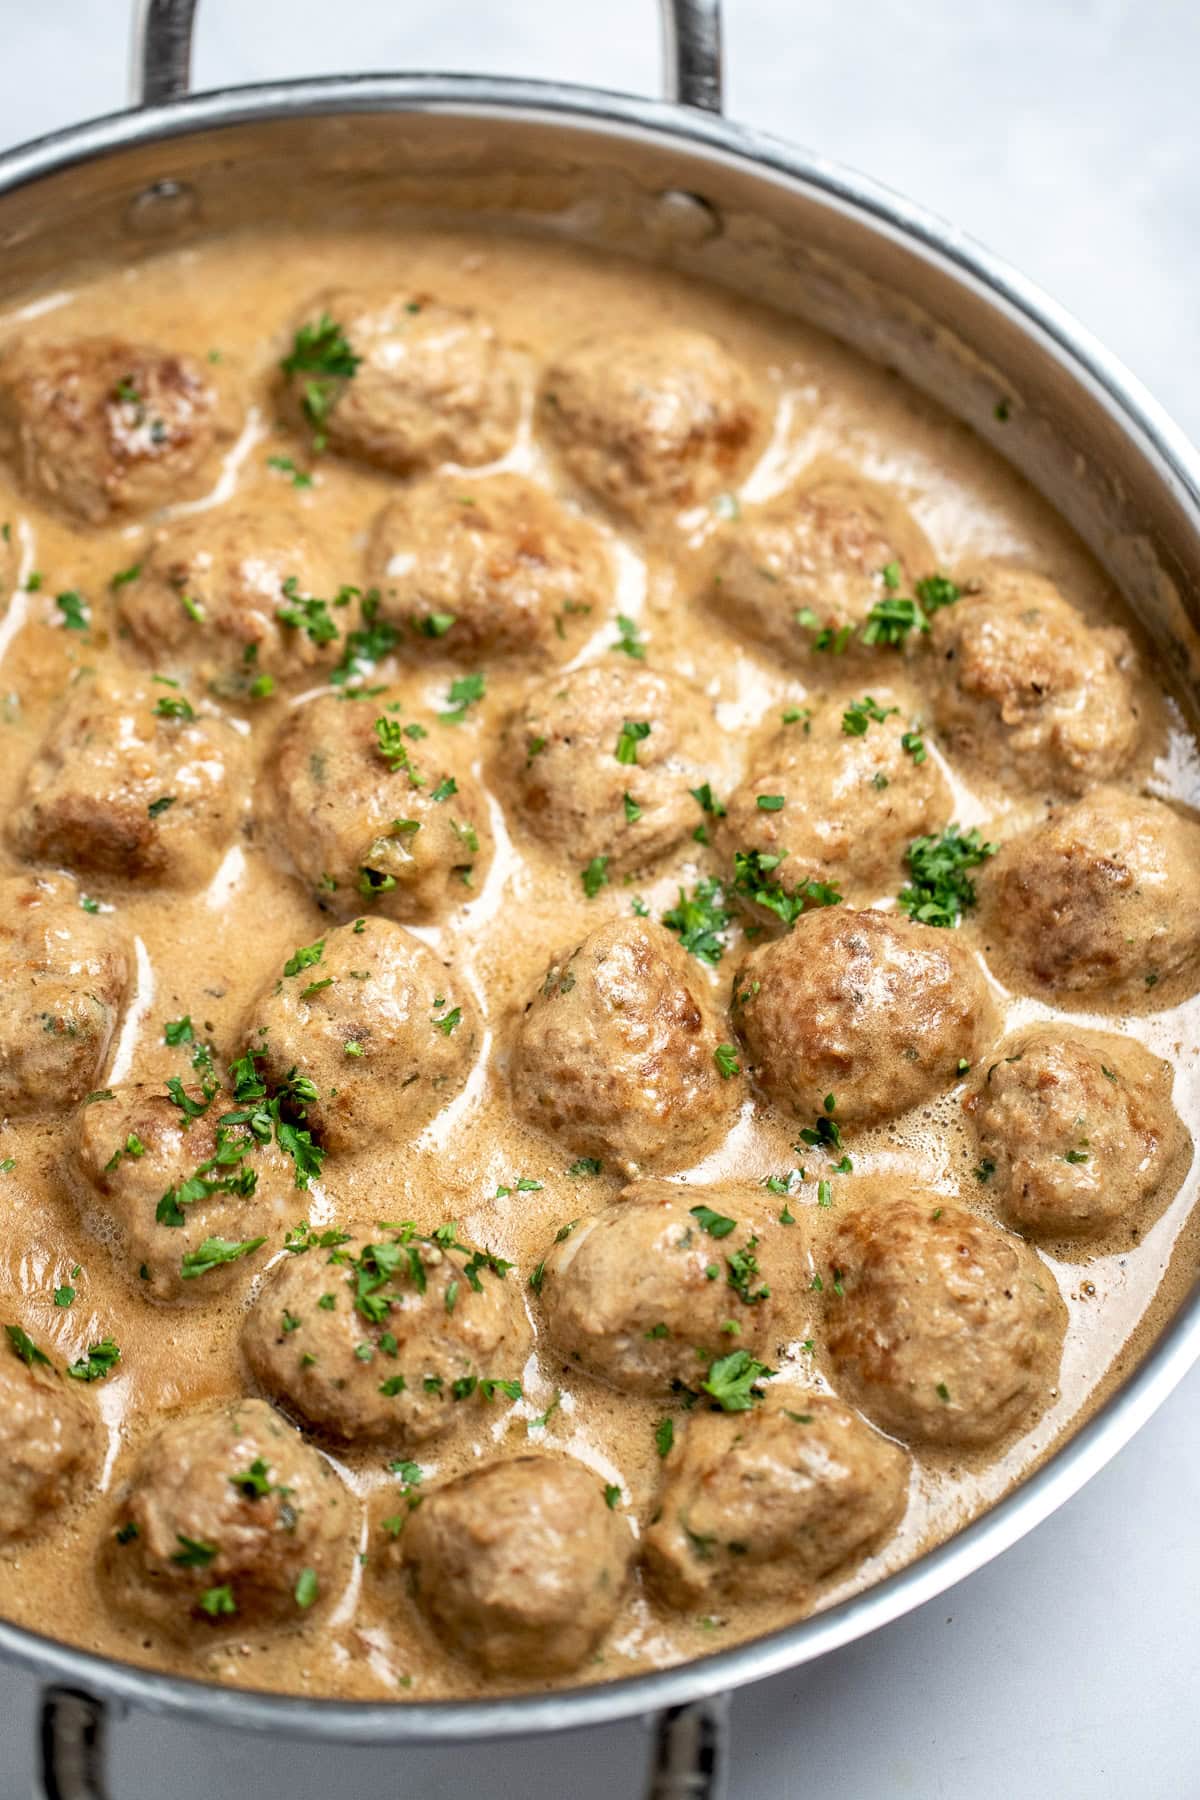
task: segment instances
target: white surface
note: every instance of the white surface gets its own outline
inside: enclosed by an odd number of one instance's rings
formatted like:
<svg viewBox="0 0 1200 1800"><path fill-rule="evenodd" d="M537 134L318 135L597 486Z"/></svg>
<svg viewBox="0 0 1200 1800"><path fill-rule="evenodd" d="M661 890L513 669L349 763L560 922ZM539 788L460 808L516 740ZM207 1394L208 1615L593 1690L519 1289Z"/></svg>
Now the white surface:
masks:
<svg viewBox="0 0 1200 1800"><path fill-rule="evenodd" d="M1200 279L1200 179L1195 122L1200 10L1183 0L1019 0L995 8L934 0L728 0L729 113L870 171L971 229L1077 312L1143 379L1193 435L1200 435L1200 368L1195 353L1196 288ZM933 1605L810 1670L747 1690L734 1705L735 1800L1184 1800L1200 1792L1200 1429L1200 1374L1195 1375L1110 1469L1024 1544ZM330 7L315 0L204 0L198 59L200 84L362 68L476 68L651 90L658 80L651 0L611 0L585 9L567 0L411 0ZM538 1744L404 1755L278 1747L130 1719L115 1728L113 1800L212 1800L260 1791L294 1800L375 1795L378 1800L637 1800L646 1738L637 1724ZM126 0L0 0L0 148L122 102L126 49ZM0 1671L0 1800L25 1800L32 1791L32 1686Z"/></svg>

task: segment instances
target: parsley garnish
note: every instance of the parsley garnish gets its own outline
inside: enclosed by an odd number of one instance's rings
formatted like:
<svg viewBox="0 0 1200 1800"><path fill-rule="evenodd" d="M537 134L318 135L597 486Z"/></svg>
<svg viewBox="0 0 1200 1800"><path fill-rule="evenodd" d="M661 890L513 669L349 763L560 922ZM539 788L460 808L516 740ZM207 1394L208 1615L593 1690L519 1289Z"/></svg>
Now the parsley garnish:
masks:
<svg viewBox="0 0 1200 1800"><path fill-rule="evenodd" d="M120 1359L120 1349L112 1340L107 1338L88 1347L86 1357L68 1365L66 1373L71 1378L89 1383L105 1378Z"/></svg>
<svg viewBox="0 0 1200 1800"><path fill-rule="evenodd" d="M326 444L325 426L330 408L339 391L339 384L354 376L363 359L353 351L342 327L323 311L315 322L303 325L296 331L291 352L281 363L282 372L289 377L300 374L311 378L304 381L301 406L314 431L313 448L319 452Z"/></svg>
<svg viewBox="0 0 1200 1800"><path fill-rule="evenodd" d="M731 1079L740 1073L740 1064L737 1057L736 1047L729 1043L721 1043L714 1049L714 1060L722 1079Z"/></svg>
<svg viewBox="0 0 1200 1800"><path fill-rule="evenodd" d="M209 1272L214 1268L234 1262L258 1249L267 1239L260 1237L238 1241L214 1237L206 1238L197 1250L185 1253L181 1262L182 1279L193 1279Z"/></svg>
<svg viewBox="0 0 1200 1800"><path fill-rule="evenodd" d="M46 1355L19 1325L5 1325L4 1329L14 1353L31 1369L38 1365L53 1368L50 1357Z"/></svg>
<svg viewBox="0 0 1200 1800"><path fill-rule="evenodd" d="M690 899L680 887L678 905L662 914L662 921L668 928L679 933L681 945L686 951L712 966L720 963L725 945L721 936L731 924L730 916L720 903L723 899L720 883L711 877L699 881Z"/></svg>
<svg viewBox="0 0 1200 1800"><path fill-rule="evenodd" d="M56 595L56 605L60 611L63 629L86 633L90 627L90 609L82 596L74 589Z"/></svg>
<svg viewBox="0 0 1200 1800"><path fill-rule="evenodd" d="M614 753L617 763L627 766L634 766L638 764L637 744L649 737L652 728L651 723L646 721L631 721L627 720L623 723L617 739Z"/></svg>
<svg viewBox="0 0 1200 1800"><path fill-rule="evenodd" d="M581 879L585 894L588 899L594 898L603 886L608 885L609 879L607 872L609 858L605 856L596 856L581 873Z"/></svg>
<svg viewBox="0 0 1200 1800"><path fill-rule="evenodd" d="M640 638L637 622L625 615L617 615L616 625L621 635L617 642L608 647L612 650L622 652L637 660L644 660L646 654L645 647Z"/></svg>
<svg viewBox="0 0 1200 1800"><path fill-rule="evenodd" d="M439 718L445 723L458 723L464 720L470 706L483 698L486 691L486 676L482 673L474 673L454 679L451 683L447 695L447 709L439 712Z"/></svg>
<svg viewBox="0 0 1200 1800"><path fill-rule="evenodd" d="M921 837L911 843L905 857L911 877L898 896L898 906L916 921L937 927L957 927L963 913L977 905L976 888L966 871L980 865L997 851L998 845L982 841L977 827L963 834L952 824L937 838L931 836Z"/></svg>
<svg viewBox="0 0 1200 1800"><path fill-rule="evenodd" d="M899 711L898 707L882 707L868 694L862 700L851 702L842 715L842 730L846 735L863 736L867 733L871 721L882 722Z"/></svg>
<svg viewBox="0 0 1200 1800"><path fill-rule="evenodd" d="M843 896L835 885L807 879L790 890L783 887L776 872L788 853L746 852L735 852L733 890L773 913L790 928L807 908L840 904Z"/></svg>
<svg viewBox="0 0 1200 1800"><path fill-rule="evenodd" d="M763 1378L770 1376L775 1372L751 1356L747 1351L739 1349L722 1358L716 1359L709 1367L707 1378L700 1386L727 1412L749 1411L755 1399L762 1397L755 1389Z"/></svg>

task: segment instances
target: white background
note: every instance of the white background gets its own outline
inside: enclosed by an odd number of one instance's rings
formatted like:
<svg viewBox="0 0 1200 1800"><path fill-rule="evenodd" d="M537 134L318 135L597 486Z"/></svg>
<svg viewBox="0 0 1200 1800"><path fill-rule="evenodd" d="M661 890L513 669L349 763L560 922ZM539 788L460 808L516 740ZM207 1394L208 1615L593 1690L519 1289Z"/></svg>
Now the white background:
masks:
<svg viewBox="0 0 1200 1800"><path fill-rule="evenodd" d="M728 0L729 113L867 170L971 229L1066 303L1128 362L1194 437L1200 436L1200 373L1196 337L1200 275L1200 157L1197 136L1200 11L1191 0L809 0ZM1023 1544L941 1600L815 1668L747 1691L734 1702L734 1800L1186 1800L1200 1792L1200 1374L1194 1376L1106 1473ZM652 0L610 0L587 8L568 0L354 0L203 0L197 69L199 85L352 69L461 68L565 78L649 92L658 80ZM212 1800L261 1792L287 1800L401 1800L637 1800L646 1739L638 1724L534 1744L402 1754L281 1747L128 1719L115 1727L113 1800ZM0 148L116 106L125 97L126 0L0 0ZM0 1800L26 1800L33 1790L31 1684L0 1670Z"/></svg>

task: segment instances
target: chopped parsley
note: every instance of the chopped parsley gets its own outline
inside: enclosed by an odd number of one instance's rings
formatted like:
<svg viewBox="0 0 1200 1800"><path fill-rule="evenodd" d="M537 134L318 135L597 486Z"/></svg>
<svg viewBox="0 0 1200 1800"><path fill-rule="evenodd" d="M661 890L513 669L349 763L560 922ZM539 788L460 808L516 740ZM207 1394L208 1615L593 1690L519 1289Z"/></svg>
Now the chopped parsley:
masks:
<svg viewBox="0 0 1200 1800"><path fill-rule="evenodd" d="M147 808L148 816L153 819L157 819L175 804L176 796L172 795L164 795L149 803Z"/></svg>
<svg viewBox="0 0 1200 1800"><path fill-rule="evenodd" d="M842 732L850 736L865 736L871 722L882 722L899 711L898 707L882 707L869 694L861 700L852 702L842 714Z"/></svg>
<svg viewBox="0 0 1200 1800"><path fill-rule="evenodd" d="M657 1453L660 1458L667 1458L674 1444L674 1428L673 1421L668 1417L659 1422L655 1430L655 1441Z"/></svg>
<svg viewBox="0 0 1200 1800"><path fill-rule="evenodd" d="M622 725L614 750L615 759L620 764L626 766L634 766L638 764L637 745L649 737L652 727L650 722L625 720Z"/></svg>
<svg viewBox="0 0 1200 1800"><path fill-rule="evenodd" d="M120 1360L120 1349L110 1338L88 1346L86 1357L68 1365L66 1374L74 1379L89 1383L104 1379Z"/></svg>
<svg viewBox="0 0 1200 1800"><path fill-rule="evenodd" d="M6 1324L4 1330L14 1353L31 1369L37 1366L53 1367L50 1357L44 1353L21 1327L16 1325Z"/></svg>
<svg viewBox="0 0 1200 1800"><path fill-rule="evenodd" d="M721 961L725 945L722 935L730 926L732 916L723 908L723 895L720 883L711 877L698 882L690 899L684 888L680 887L678 904L662 915L662 923L679 934L680 942L684 950L713 967Z"/></svg>
<svg viewBox="0 0 1200 1800"><path fill-rule="evenodd" d="M910 872L910 879L898 896L898 906L916 921L936 927L953 927L958 925L964 912L974 908L977 898L975 886L966 871L980 865L997 851L998 844L983 842L976 827L963 834L952 824L939 837L927 836L914 839L904 857Z"/></svg>
<svg viewBox="0 0 1200 1800"><path fill-rule="evenodd" d="M721 1043L714 1049L714 1060L722 1079L730 1079L742 1072L735 1045L729 1043Z"/></svg>
<svg viewBox="0 0 1200 1800"><path fill-rule="evenodd" d="M486 676L482 673L473 673L455 679L451 682L447 696L447 707L437 715L444 723L458 723L464 720L471 705L483 699L486 691Z"/></svg>
<svg viewBox="0 0 1200 1800"><path fill-rule="evenodd" d="M616 620L617 627L620 634L618 641L608 647L612 650L621 652L637 660L644 660L646 653L645 646L641 639L637 622L625 615L619 614Z"/></svg>
<svg viewBox="0 0 1200 1800"><path fill-rule="evenodd" d="M718 1239L726 1237L736 1229L737 1222L733 1219L717 1212L703 1203L689 1209L691 1216L696 1218L702 1230L708 1235Z"/></svg>
<svg viewBox="0 0 1200 1800"><path fill-rule="evenodd" d="M183 1280L197 1278L220 1266L232 1263L260 1248L266 1241L265 1237L237 1241L214 1237L206 1238L198 1249L184 1254L181 1261L181 1273Z"/></svg>
<svg viewBox="0 0 1200 1800"><path fill-rule="evenodd" d="M581 879L586 898L591 899L596 897L602 887L609 884L607 869L609 860L608 856L595 856L581 873Z"/></svg>
<svg viewBox="0 0 1200 1800"><path fill-rule="evenodd" d="M81 594L74 590L69 590L57 595L55 603L61 615L61 622L64 629L79 632L89 631L91 621L90 609Z"/></svg>
<svg viewBox="0 0 1200 1800"><path fill-rule="evenodd" d="M342 327L323 311L317 320L301 326L295 334L291 351L279 365L286 376L305 376L301 394L302 409L314 432L313 447L319 453L325 446L328 415L343 383L355 375L363 359L354 351Z"/></svg>
<svg viewBox="0 0 1200 1800"><path fill-rule="evenodd" d="M757 1390L762 1379L770 1376L775 1372L751 1356L747 1351L739 1349L711 1362L706 1379L700 1387L715 1400L722 1410L729 1412L746 1412L761 1395Z"/></svg>
<svg viewBox="0 0 1200 1800"><path fill-rule="evenodd" d="M785 888L776 873L787 854L756 851L735 852L733 890L757 905L771 912L790 928L808 908L840 904L843 896L835 885L807 879L791 889Z"/></svg>

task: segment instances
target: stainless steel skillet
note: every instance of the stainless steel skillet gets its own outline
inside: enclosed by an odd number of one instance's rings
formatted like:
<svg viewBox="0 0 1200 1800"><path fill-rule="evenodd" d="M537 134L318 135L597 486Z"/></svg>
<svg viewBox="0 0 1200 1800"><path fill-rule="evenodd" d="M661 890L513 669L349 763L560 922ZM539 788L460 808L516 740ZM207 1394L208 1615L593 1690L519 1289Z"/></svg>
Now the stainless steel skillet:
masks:
<svg viewBox="0 0 1200 1800"><path fill-rule="evenodd" d="M1200 459L1135 381L1054 304L960 233L869 181L720 117L720 23L715 0L664 0L667 103L560 85L440 75L338 77L187 95L193 0L146 0L137 28L135 110L58 134L0 158L0 297L70 280L89 262L138 259L163 247L266 221L303 225L330 216L386 221L412 211L558 234L665 263L779 305L886 363L989 439L1068 518L1124 590L1184 694L1200 693ZM1016 1540L1083 1484L1140 1426L1200 1354L1200 1295L1191 1296L1108 1403L1032 1477L956 1538L864 1595L769 1637L661 1674L527 1699L400 1705L322 1703L223 1689L119 1665L0 1623L0 1655L33 1670L47 1683L43 1734L46 1792L73 1800L104 1795L103 1732L108 1709L135 1706L226 1726L334 1743L416 1743L526 1735L645 1714L658 1722L652 1796L717 1796L722 1783L721 1695L736 1686L809 1660L918 1606Z"/></svg>

